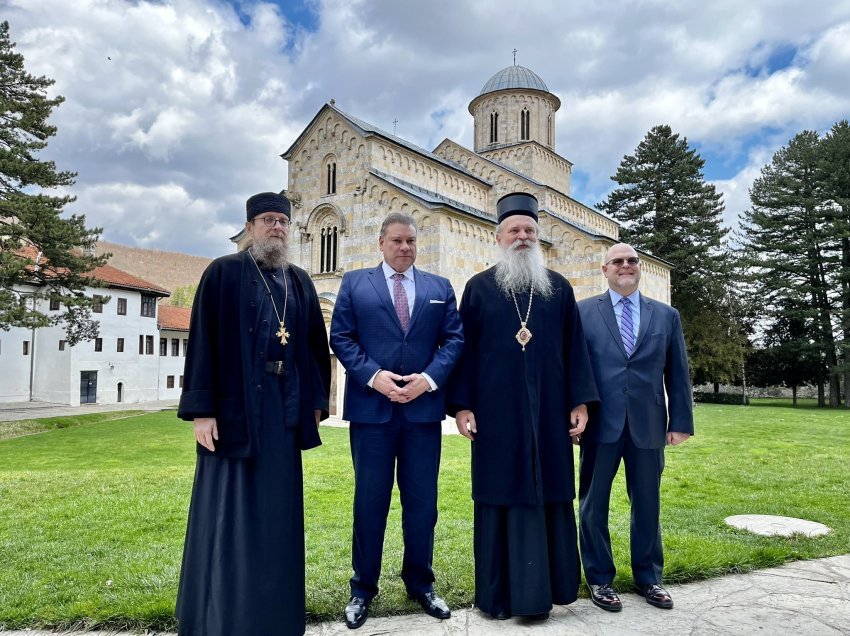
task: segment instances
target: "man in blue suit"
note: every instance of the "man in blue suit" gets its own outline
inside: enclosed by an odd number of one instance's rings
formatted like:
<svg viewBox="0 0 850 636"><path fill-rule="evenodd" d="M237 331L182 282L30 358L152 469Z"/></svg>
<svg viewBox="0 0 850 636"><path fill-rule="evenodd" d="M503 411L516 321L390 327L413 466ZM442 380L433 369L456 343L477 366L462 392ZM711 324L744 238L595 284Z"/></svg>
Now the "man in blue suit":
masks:
<svg viewBox="0 0 850 636"><path fill-rule="evenodd" d="M663 555L660 524L660 482L664 464L664 447L686 441L693 433L692 395L687 357L679 313L668 305L645 298L638 291L641 274L641 262L636 251L628 244L616 244L609 249L602 270L610 289L599 296L580 301L579 309L601 403L598 411L593 412L581 442L579 503L581 557L593 604L608 611L621 611L622 604L612 585L615 574L608 523L611 486L622 460L625 466L627 489L631 504L630 546L632 571L636 589L652 605L666 609L674 607L671 596L662 586Z"/></svg>
<svg viewBox="0 0 850 636"><path fill-rule="evenodd" d="M384 258L379 266L345 273L332 317L330 345L347 372L343 419L350 421L350 437L355 476L351 598L345 609L346 625L352 629L360 627L367 618L369 604L378 591L384 536L395 472L401 497L404 555L401 575L409 596L418 602L429 615L442 619L451 617L447 604L434 593L432 562L434 533L437 517L437 485L441 447L441 425L445 412L445 386L463 347L462 328L453 288L447 279L415 269L417 230L413 217L393 212L383 222L378 243Z"/></svg>

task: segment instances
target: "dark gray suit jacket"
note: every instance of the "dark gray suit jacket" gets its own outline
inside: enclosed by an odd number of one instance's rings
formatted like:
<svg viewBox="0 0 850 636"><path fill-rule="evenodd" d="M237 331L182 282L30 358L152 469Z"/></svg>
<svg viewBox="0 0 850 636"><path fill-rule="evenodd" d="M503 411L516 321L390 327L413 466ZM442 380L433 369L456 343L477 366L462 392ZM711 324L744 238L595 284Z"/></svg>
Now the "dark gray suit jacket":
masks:
<svg viewBox="0 0 850 636"><path fill-rule="evenodd" d="M667 431L693 434L692 392L685 346L679 313L674 308L640 295L640 318L639 333L632 356L627 359L608 290L602 295L583 300L578 304L594 375L601 402L599 408L593 410L583 442L611 443L618 441L627 419L632 440L637 447L648 449L665 447Z"/></svg>

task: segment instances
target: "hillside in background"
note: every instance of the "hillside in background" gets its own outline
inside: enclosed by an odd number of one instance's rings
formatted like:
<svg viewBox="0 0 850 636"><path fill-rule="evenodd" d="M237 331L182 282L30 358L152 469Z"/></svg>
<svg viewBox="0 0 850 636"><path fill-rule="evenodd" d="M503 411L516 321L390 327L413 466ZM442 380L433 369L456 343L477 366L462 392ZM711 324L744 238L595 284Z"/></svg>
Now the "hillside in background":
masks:
<svg viewBox="0 0 850 636"><path fill-rule="evenodd" d="M96 254L112 253L109 264L117 268L156 284L172 292L178 288L197 284L203 272L212 259L175 252L132 247L102 241L97 243Z"/></svg>

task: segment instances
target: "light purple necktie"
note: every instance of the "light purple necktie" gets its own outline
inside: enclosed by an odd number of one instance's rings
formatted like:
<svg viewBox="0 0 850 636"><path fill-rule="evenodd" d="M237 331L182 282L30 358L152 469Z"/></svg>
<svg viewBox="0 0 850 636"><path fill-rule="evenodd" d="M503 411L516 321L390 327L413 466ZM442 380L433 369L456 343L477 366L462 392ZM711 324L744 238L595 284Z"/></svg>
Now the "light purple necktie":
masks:
<svg viewBox="0 0 850 636"><path fill-rule="evenodd" d="M392 277L394 281L393 292L393 300L397 316L405 333L408 328L410 317L408 298L405 290L402 284L402 280L404 279L404 275L400 273L395 273Z"/></svg>
<svg viewBox="0 0 850 636"><path fill-rule="evenodd" d="M632 313L632 303L628 297L622 297L620 302L622 303L622 311L620 325L620 332L627 357L631 356L634 350L635 343Z"/></svg>

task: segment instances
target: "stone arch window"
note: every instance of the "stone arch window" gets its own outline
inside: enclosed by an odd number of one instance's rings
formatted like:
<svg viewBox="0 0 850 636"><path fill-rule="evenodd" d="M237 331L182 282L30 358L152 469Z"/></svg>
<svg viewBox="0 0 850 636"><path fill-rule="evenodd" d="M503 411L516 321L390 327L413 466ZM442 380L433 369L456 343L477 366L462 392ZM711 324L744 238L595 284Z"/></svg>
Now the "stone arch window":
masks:
<svg viewBox="0 0 850 636"><path fill-rule="evenodd" d="M337 270L338 264L338 253L339 231L338 225L331 223L322 226L320 230L320 262L319 273L331 273Z"/></svg>
<svg viewBox="0 0 850 636"><path fill-rule="evenodd" d="M316 274L334 274L340 267L340 260L341 237L345 232L344 221L342 217L334 207L325 204L314 211L307 225L306 239L310 244L311 255L310 259L312 272Z"/></svg>
<svg viewBox="0 0 850 636"><path fill-rule="evenodd" d="M547 145L552 146L552 118L551 114L547 116Z"/></svg>
<svg viewBox="0 0 850 636"><path fill-rule="evenodd" d="M520 113L520 140L530 140L530 112L528 108L524 108Z"/></svg>
<svg viewBox="0 0 850 636"><path fill-rule="evenodd" d="M490 143L494 143L498 142L498 119L499 117L497 112L493 111L490 115Z"/></svg>
<svg viewBox="0 0 850 636"><path fill-rule="evenodd" d="M329 195L336 194L337 172L337 166L335 157L330 156L326 161L325 193Z"/></svg>

